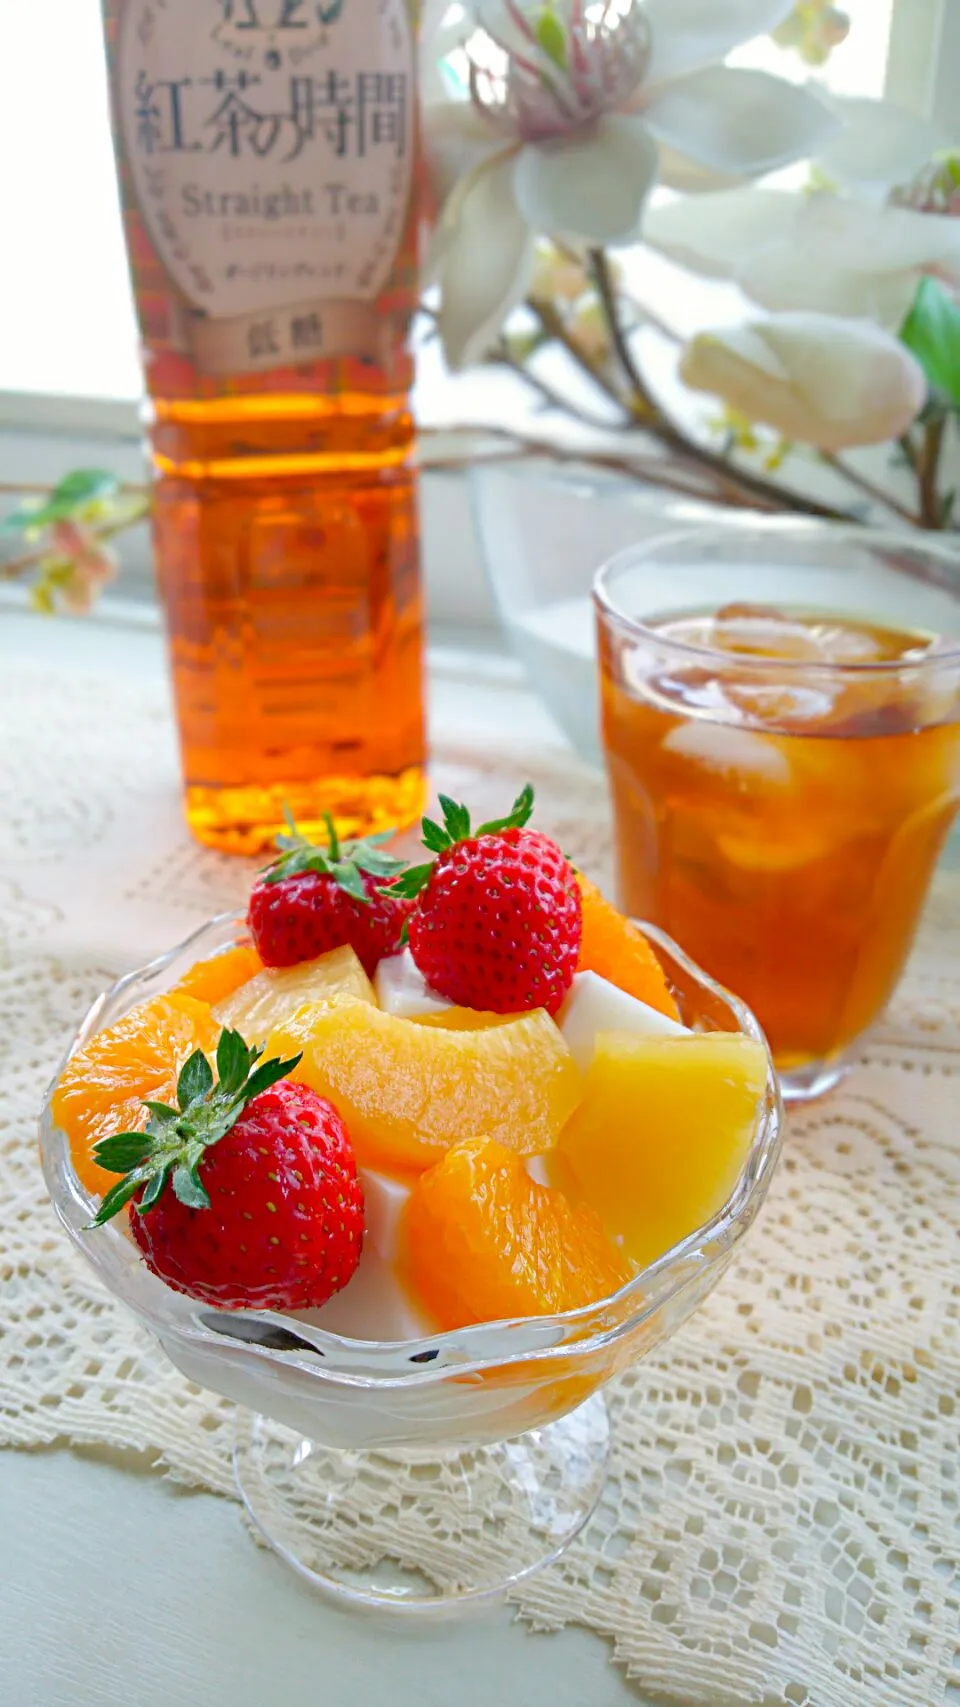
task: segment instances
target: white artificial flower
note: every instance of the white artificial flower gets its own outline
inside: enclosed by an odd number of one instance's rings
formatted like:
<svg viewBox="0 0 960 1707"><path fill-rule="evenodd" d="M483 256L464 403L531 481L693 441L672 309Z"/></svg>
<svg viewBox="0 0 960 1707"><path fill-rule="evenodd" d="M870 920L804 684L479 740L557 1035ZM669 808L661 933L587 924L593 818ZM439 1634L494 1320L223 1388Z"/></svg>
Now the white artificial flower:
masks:
<svg viewBox="0 0 960 1707"><path fill-rule="evenodd" d="M470 14L455 5L461 83L469 99L425 102L424 123L428 154L440 175L461 173L446 201L435 239L432 270L441 290L439 326L448 360L457 369L480 357L529 284L537 233L595 246L629 242L639 234L644 204L666 161L686 178L693 169L723 180L760 175L818 150L840 123L815 94L766 73L727 66L722 61L738 45L777 26L791 10L792 0L477 0ZM457 52L446 57L456 73Z"/></svg>
<svg viewBox="0 0 960 1707"><path fill-rule="evenodd" d="M953 288L960 286L960 166L956 156L937 154L937 137L929 125L883 101L832 101L847 122L821 159L818 178L832 187L796 191L749 187L686 197L649 210L644 225L645 240L696 272L733 281L757 304L769 310L807 310L869 318L893 330L901 325L923 276L934 276Z"/></svg>
<svg viewBox="0 0 960 1707"><path fill-rule="evenodd" d="M719 396L727 406L752 421L767 425L787 439L830 451L896 439L907 430L924 404L927 380L918 362L898 340L869 321L844 319L815 313L782 313L765 320L696 335L683 352L679 375L692 388Z"/></svg>

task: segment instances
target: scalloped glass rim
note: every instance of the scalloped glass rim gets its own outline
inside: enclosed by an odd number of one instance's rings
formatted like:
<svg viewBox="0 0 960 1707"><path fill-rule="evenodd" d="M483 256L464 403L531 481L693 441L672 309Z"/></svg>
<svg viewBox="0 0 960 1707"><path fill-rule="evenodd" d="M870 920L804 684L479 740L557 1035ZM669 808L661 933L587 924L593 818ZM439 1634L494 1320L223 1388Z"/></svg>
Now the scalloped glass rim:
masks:
<svg viewBox="0 0 960 1707"><path fill-rule="evenodd" d="M122 978L95 1000L64 1055L46 1093L40 1116L40 1147L44 1176L56 1214L69 1236L111 1292L148 1322L161 1339L172 1334L211 1348L236 1350L349 1386L424 1387L447 1379L535 1361L540 1371L550 1361L603 1353L664 1309L676 1296L715 1271L718 1279L735 1245L752 1223L767 1192L782 1140L782 1109L777 1078L763 1032L748 1008L704 973L659 928L641 925L671 969L671 964L728 1011L737 1030L761 1043L768 1057L767 1086L758 1113L753 1143L734 1191L724 1208L709 1222L654 1261L616 1294L600 1303L562 1314L499 1321L410 1341L356 1340L305 1324L299 1317L268 1311L217 1312L173 1291L147 1270L126 1233L116 1222L92 1231L86 1226L96 1206L73 1172L66 1139L50 1117L52 1091L69 1056L106 1023L134 1006L134 994L146 998L180 959L198 959L247 936L243 914L226 913L208 921L173 949ZM303 1352L273 1349L229 1329L241 1324L291 1332L311 1347Z"/></svg>

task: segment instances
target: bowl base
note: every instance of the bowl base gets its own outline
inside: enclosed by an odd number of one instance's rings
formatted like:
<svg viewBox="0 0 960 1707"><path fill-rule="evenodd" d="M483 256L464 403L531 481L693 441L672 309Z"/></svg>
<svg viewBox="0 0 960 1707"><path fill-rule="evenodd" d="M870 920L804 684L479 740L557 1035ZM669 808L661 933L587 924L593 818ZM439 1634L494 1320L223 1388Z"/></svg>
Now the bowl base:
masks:
<svg viewBox="0 0 960 1707"><path fill-rule="evenodd" d="M261 1415L237 1409L234 1471L245 1508L261 1536L293 1570L328 1598L347 1608L411 1616L453 1617L492 1600L556 1559L579 1533L597 1505L604 1483L609 1453L609 1425L603 1398L597 1393L566 1417L509 1441L446 1453L338 1451L311 1441Z"/></svg>

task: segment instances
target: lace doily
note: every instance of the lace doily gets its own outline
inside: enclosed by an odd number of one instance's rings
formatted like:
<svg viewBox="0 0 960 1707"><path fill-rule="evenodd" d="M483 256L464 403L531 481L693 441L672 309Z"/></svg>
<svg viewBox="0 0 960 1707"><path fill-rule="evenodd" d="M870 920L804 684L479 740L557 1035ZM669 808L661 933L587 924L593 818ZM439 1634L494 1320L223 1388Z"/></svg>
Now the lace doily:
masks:
<svg viewBox="0 0 960 1707"><path fill-rule="evenodd" d="M944 1707L960 1698L960 1541L958 1531L960 1156L956 1122L960 1099L960 880L939 879L913 961L890 1014L840 1092L790 1122L784 1160L765 1212L724 1282L682 1332L609 1392L616 1442L612 1474L598 1517L562 1563L528 1583L516 1597L521 1616L541 1629L578 1621L610 1637L616 1658L653 1693L690 1707ZM35 1156L35 1117L43 1087L83 1009L106 983L242 897L247 869L189 845L179 821L172 736L161 684L123 685L105 674L62 682L37 668L14 666L0 685L0 1166L0 1440L6 1444L97 1443L145 1454L180 1482L232 1495L230 1406L184 1382L126 1312L105 1295L56 1227ZM602 783L553 751L454 750L440 742L435 780L493 813L523 770L537 785L541 821L602 882L609 844ZM372 1514L389 1543L389 1517Z"/></svg>

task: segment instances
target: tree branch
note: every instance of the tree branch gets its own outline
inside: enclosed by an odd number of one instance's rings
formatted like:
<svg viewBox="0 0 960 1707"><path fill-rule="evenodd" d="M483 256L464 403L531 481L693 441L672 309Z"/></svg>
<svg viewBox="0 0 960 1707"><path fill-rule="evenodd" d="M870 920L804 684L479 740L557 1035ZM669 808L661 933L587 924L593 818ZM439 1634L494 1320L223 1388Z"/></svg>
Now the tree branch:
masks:
<svg viewBox="0 0 960 1707"><path fill-rule="evenodd" d="M856 520L850 514L796 493L776 482L735 467L725 458L690 440L665 418L649 392L620 321L612 272L604 251L594 248L590 253L590 264L612 343L632 391L641 401L641 409L635 416L639 424L682 458L710 471L714 478L738 492L755 500L755 505L773 510L784 509L822 519L846 521Z"/></svg>
<svg viewBox="0 0 960 1707"><path fill-rule="evenodd" d="M546 406L565 414L571 415L583 425L595 430L609 430L609 421L594 415L564 397L538 376L534 374L502 344L486 358L495 365L504 366L514 373L536 392Z"/></svg>
<svg viewBox="0 0 960 1707"><path fill-rule="evenodd" d="M693 469L687 478L685 470L679 470L664 459L654 457L620 456L558 445L554 442L521 432L479 422L458 424L455 432L501 439L511 446L513 456L536 454L562 464L588 461L591 466L601 468L645 484L657 485L702 502L718 502L717 488L706 486ZM429 461L430 468L461 468L477 464L473 452L464 452L463 456L453 456ZM423 442L435 432L449 437L449 430L424 428L419 436ZM744 501L738 494L730 500L740 505ZM505 450L502 460L511 460L511 452ZM747 503L747 507L758 508L762 506Z"/></svg>
<svg viewBox="0 0 960 1707"><path fill-rule="evenodd" d="M917 474L921 525L928 530L940 530L942 526L943 509L938 486L939 467L944 444L946 417L940 414L924 424L923 436L915 464Z"/></svg>
<svg viewBox="0 0 960 1707"><path fill-rule="evenodd" d="M882 506L894 512L914 528L920 527L920 517L888 492L848 465L834 452L818 451L819 460L832 469L842 478L851 485L862 492L871 502Z"/></svg>
<svg viewBox="0 0 960 1707"><path fill-rule="evenodd" d="M591 249L589 253L590 267L613 347L632 391L640 402L641 408L635 412L640 420L657 415L656 405L651 397L631 351L628 338L621 324L613 277L605 252L601 249Z"/></svg>
<svg viewBox="0 0 960 1707"><path fill-rule="evenodd" d="M619 409L629 423L637 418L614 384L588 360L567 327L562 317L553 304L546 299L529 297L528 304L546 334L565 349L577 365ZM606 423L607 429L612 424Z"/></svg>

